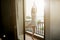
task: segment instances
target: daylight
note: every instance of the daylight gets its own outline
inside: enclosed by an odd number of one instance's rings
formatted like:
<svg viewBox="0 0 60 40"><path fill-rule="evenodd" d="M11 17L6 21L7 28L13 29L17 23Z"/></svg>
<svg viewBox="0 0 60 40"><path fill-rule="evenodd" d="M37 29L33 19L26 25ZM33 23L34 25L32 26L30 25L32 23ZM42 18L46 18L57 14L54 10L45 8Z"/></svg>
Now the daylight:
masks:
<svg viewBox="0 0 60 40"><path fill-rule="evenodd" d="M37 8L36 19L37 20L42 20L40 21L44 22L44 0L26 0L26 16L30 16L31 18L31 9L33 5L34 2L36 7ZM28 2L27 3L27 1L28 1Z"/></svg>

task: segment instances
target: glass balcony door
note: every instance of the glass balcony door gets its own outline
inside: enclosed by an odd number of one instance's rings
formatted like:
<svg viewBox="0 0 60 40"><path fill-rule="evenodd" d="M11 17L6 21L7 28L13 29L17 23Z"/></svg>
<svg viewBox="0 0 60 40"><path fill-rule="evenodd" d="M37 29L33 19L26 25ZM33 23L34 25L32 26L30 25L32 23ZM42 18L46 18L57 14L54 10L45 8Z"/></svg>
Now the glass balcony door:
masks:
<svg viewBox="0 0 60 40"><path fill-rule="evenodd" d="M24 5L25 13L25 32L27 32L32 33L33 31L32 32L33 28L31 28L31 24L32 25L36 26L34 27L35 29L34 35L37 34L35 35L43 36L44 39L44 4L45 6L44 0L25 0L24 3L25 7ZM29 26L28 27L28 25L29 25Z"/></svg>

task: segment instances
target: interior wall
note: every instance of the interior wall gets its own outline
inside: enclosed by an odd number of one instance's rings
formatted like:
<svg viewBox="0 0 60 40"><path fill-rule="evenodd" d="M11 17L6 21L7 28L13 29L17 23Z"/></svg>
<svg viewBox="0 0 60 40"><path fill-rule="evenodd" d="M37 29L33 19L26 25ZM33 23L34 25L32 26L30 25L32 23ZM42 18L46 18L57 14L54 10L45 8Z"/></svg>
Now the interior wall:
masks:
<svg viewBox="0 0 60 40"><path fill-rule="evenodd" d="M16 33L15 29L16 27L16 23L15 14L16 16L15 11L15 0L1 0L1 7L0 5L1 9L1 18L2 26L4 30L4 33L2 33L3 35L2 36L2 40L16 40L16 38L17 38L15 34ZM5 38L3 37L5 34ZM2 31L2 30L1 29L1 31Z"/></svg>
<svg viewBox="0 0 60 40"><path fill-rule="evenodd" d="M50 3L50 40L60 40L60 0L51 0Z"/></svg>
<svg viewBox="0 0 60 40"><path fill-rule="evenodd" d="M60 0L47 0L49 1L46 0L46 4L47 3L45 7L45 40L60 40L60 23L59 25L60 21L60 17L59 19L60 15Z"/></svg>

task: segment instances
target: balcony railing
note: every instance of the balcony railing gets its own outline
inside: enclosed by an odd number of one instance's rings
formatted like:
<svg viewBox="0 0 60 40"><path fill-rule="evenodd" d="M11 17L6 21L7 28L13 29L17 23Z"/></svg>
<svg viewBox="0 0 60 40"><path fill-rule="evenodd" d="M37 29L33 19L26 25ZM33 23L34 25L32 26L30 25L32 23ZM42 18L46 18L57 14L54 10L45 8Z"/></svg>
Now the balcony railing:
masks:
<svg viewBox="0 0 60 40"><path fill-rule="evenodd" d="M44 36L44 22L38 22L35 27L35 32L34 33L39 35ZM33 32L33 28L29 27L25 28L26 30L24 31L28 32L26 31ZM25 25L28 25L30 22L31 21L25 21Z"/></svg>

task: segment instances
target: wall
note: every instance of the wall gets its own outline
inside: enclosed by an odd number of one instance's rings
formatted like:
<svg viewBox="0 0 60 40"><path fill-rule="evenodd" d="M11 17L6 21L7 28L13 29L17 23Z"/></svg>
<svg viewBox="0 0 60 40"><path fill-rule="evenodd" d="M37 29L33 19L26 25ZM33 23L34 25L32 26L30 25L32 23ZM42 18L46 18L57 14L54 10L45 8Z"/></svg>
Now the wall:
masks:
<svg viewBox="0 0 60 40"><path fill-rule="evenodd" d="M48 4L46 4L45 11L45 30L46 28L45 33L45 40L60 40L60 23L59 25L60 21L60 17L59 19L60 15L60 0L50 0L45 2Z"/></svg>
<svg viewBox="0 0 60 40"><path fill-rule="evenodd" d="M60 17L59 19L60 15L60 0L52 0L54 1L51 0L50 3L50 40L60 40Z"/></svg>
<svg viewBox="0 0 60 40"><path fill-rule="evenodd" d="M0 37L1 37L4 31L4 29L2 23L2 18L1 9L1 5L0 8ZM1 4L1 0L0 2Z"/></svg>
<svg viewBox="0 0 60 40"><path fill-rule="evenodd" d="M4 33L2 33L3 35L2 35L3 40L15 40L17 38L16 35L16 29L15 31L16 27L16 19L15 14L16 16L15 11L15 0L1 0L1 15L2 25L4 29ZM3 36L4 34L6 37L4 38ZM2 30L1 29L1 31L2 31Z"/></svg>

